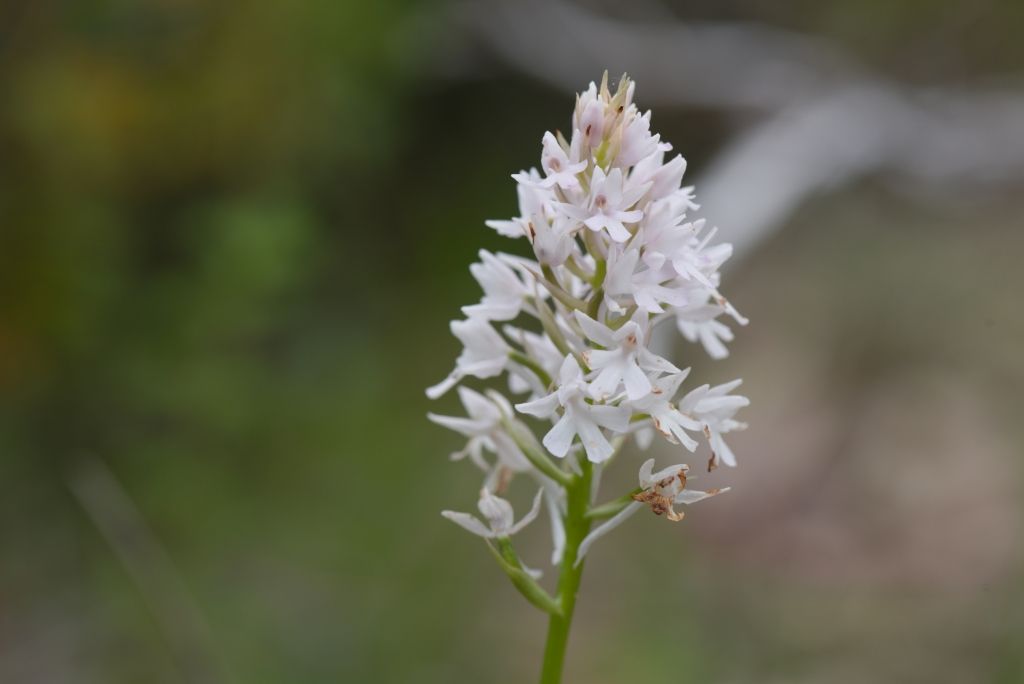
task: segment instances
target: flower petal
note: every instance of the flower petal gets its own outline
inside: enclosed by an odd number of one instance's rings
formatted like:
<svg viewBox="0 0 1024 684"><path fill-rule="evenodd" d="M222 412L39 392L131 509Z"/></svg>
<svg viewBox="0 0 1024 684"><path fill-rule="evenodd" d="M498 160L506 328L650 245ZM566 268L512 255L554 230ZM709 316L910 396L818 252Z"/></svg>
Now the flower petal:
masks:
<svg viewBox="0 0 1024 684"><path fill-rule="evenodd" d="M566 456L577 433L577 428L568 410L543 438L543 444L551 454L561 458Z"/></svg>
<svg viewBox="0 0 1024 684"><path fill-rule="evenodd" d="M555 412L559 404L557 393L553 393L546 396L527 402L514 404L517 411L540 418L546 418L552 416Z"/></svg>
<svg viewBox="0 0 1024 684"><path fill-rule="evenodd" d="M508 531L509 536L515 534L524 528L534 520L539 513L544 492L543 488L538 490L534 498L532 506L529 512L516 523L511 526Z"/></svg>
<svg viewBox="0 0 1024 684"><path fill-rule="evenodd" d="M588 552L593 543L620 525L624 522L641 508L643 504L634 501L627 505L624 509L614 516L594 529L584 538L579 547L575 567L580 564Z"/></svg>
<svg viewBox="0 0 1024 684"><path fill-rule="evenodd" d="M467 513L444 510L441 515L462 527L473 534L485 538L494 538L494 533L475 517Z"/></svg>

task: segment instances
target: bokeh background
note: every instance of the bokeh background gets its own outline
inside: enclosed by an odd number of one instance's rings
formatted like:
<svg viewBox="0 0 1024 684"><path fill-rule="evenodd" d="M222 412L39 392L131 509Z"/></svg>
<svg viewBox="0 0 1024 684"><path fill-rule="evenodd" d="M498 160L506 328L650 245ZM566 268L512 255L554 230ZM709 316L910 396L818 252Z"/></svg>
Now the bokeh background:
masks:
<svg viewBox="0 0 1024 684"><path fill-rule="evenodd" d="M426 410L456 411L454 396L430 408L421 389L446 374L457 349L446 322L478 294L467 268L478 249L523 250L482 225L517 213L511 173L537 163L541 133L568 124L574 93L607 69L637 78L639 104L654 108L654 126L685 155L708 215L739 253L726 269L726 292L751 321L722 363L680 343L674 357L709 382L745 377L751 429L732 440L743 466L710 478L735 492L694 508L679 526L644 515L594 549L587 571L567 669L571 682L1024 682L1024 461L1024 219L1024 5L1015 0L962 3L833 0L829 2L449 2L41 0L0 4L0 681L13 683L244 682L523 682L537 670L545 621L511 589L481 544L438 516L440 508L473 509L479 474L447 459L458 438L424 420ZM525 556L543 564L545 525L524 533Z"/></svg>

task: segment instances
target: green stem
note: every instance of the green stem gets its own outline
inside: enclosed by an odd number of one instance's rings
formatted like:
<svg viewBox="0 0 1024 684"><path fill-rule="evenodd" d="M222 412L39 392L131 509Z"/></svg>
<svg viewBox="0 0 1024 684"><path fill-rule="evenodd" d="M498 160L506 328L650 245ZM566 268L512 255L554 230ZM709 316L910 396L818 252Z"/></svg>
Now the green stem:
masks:
<svg viewBox="0 0 1024 684"><path fill-rule="evenodd" d="M586 517L591 520L603 520L613 517L623 510L634 501L633 496L643 491L639 487L626 494L618 498L606 503L592 508L588 510Z"/></svg>
<svg viewBox="0 0 1024 684"><path fill-rule="evenodd" d="M557 276L552 268L547 265L542 265L542 273L544 277L540 282L553 296L570 309L577 309L582 310L586 305L586 303L569 294L562 286Z"/></svg>
<svg viewBox="0 0 1024 684"><path fill-rule="evenodd" d="M595 288L599 287L604 281L607 270L607 262L602 258L595 256L596 264L595 272L590 281L592 286Z"/></svg>
<svg viewBox="0 0 1024 684"><path fill-rule="evenodd" d="M538 309L538 316L544 330L560 352L564 355L570 355L572 351L567 342L564 336L558 328L547 302L543 300L538 296L535 299Z"/></svg>
<svg viewBox="0 0 1024 684"><path fill-rule="evenodd" d="M576 561L579 546L590 530L591 522L586 515L589 505L593 471L590 463L584 456L581 460L582 474L566 487L567 499L567 510L565 520L565 544L557 589L557 598L560 608L559 612L550 615L548 632L541 675L539 684L560 684L567 644L583 568L582 562L577 566Z"/></svg>
<svg viewBox="0 0 1024 684"><path fill-rule="evenodd" d="M598 287L594 292L587 306L587 315L593 319L597 319L601 303L604 296L604 291L602 287Z"/></svg>
<svg viewBox="0 0 1024 684"><path fill-rule="evenodd" d="M574 258L570 257L564 264L567 269L582 280L590 283L594 276L594 274L587 273L575 260Z"/></svg>
<svg viewBox="0 0 1024 684"><path fill-rule="evenodd" d="M564 487L570 488L576 478L572 477L569 473L559 469L546 454L541 451L535 444L535 439L526 427L517 421L507 418L502 418L502 424L505 430L527 459L542 473Z"/></svg>
<svg viewBox="0 0 1024 684"><path fill-rule="evenodd" d="M510 359L524 366L533 372L541 382L544 387L550 387L552 383L552 379L548 373L532 358L521 352L514 350L508 353Z"/></svg>
<svg viewBox="0 0 1024 684"><path fill-rule="evenodd" d="M508 537L500 537L496 540L498 548L488 544L489 549L496 560L509 577L513 584L530 603L549 614L554 614L560 611L560 606L537 582L525 569L515 552Z"/></svg>

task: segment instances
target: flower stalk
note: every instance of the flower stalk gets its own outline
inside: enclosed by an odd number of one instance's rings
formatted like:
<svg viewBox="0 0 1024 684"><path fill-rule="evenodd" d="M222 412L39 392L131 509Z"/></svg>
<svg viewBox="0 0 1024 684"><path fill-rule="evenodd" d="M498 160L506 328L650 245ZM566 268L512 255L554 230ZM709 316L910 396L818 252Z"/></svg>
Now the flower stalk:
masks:
<svg viewBox="0 0 1024 684"><path fill-rule="evenodd" d="M508 537L498 537L497 542L497 549L490 545L488 546L496 560L509 577L516 589L532 604L544 612L553 616L562 612L562 605L549 595L531 574L522 564L515 552Z"/></svg>
<svg viewBox="0 0 1024 684"><path fill-rule="evenodd" d="M587 519L594 521L604 520L613 517L621 512L634 501L636 496L640 494L643 490L639 487L620 497L601 505L592 508L587 511L585 515Z"/></svg>
<svg viewBox="0 0 1024 684"><path fill-rule="evenodd" d="M728 490L689 488L688 465L676 464L655 472L653 458L638 467L636 489L596 506L601 476L628 441L645 450L658 438L694 453L704 439L710 450L708 469L737 462L724 436L746 427L733 416L749 402L733 392L741 381L681 390L690 371L651 351L651 341L658 323L672 319L683 338L701 344L712 360L726 356L733 333L722 317L744 326L747 322L719 292L720 267L732 254L729 244L711 242L716 232L688 215L698 209L691 188L681 185L686 163L680 155L665 161L670 146L650 131L650 112L641 114L633 102L634 84L624 76L613 94L606 77L577 96L570 138L548 132L542 138L541 168L516 173L520 217L486 223L501 235L527 240L533 258L483 251L469 270L484 291L480 302L462 308L465 319L451 322L451 331L463 345L452 372L426 393L434 400L456 387L466 416L428 414L429 419L468 439L451 459L470 461L484 473L477 506L480 515L444 510L441 515L485 540L495 560L524 598L549 617L540 684L560 683L586 555L594 544L644 508L673 522L684 518L681 508ZM526 566L511 541L545 509L552 541L551 564L559 569L553 593L542 586L541 571ZM518 482L526 482L536 491L530 511L517 520L511 502L501 497ZM472 378L489 383L502 377L508 388L477 391L465 384Z"/></svg>
<svg viewBox="0 0 1024 684"><path fill-rule="evenodd" d="M586 515L589 504L589 496L593 474L593 468L587 459L581 459L581 475L567 490L567 507L565 519L566 542L561 564L557 592L559 612L550 614L539 684L557 684L561 681L566 651L583 570L583 562L577 563L578 549L590 530L591 522Z"/></svg>

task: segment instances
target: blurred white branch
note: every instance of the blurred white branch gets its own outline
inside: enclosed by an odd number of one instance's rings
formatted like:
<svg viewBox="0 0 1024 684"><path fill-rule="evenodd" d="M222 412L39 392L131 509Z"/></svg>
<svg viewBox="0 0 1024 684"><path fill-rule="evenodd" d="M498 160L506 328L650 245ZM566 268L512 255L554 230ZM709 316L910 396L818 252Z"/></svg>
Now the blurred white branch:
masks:
<svg viewBox="0 0 1024 684"><path fill-rule="evenodd" d="M1018 181L1024 177L1024 97L1015 94L987 93L901 91L879 84L871 87L863 84L844 88L782 110L774 116L744 132L720 153L698 184L699 196L708 216L724 228L740 256L748 252L774 228L779 226L814 193L846 183L871 172L893 172L890 178L959 186Z"/></svg>
<svg viewBox="0 0 1024 684"><path fill-rule="evenodd" d="M640 84L644 104L711 108L758 114L760 118L726 147L698 183L701 204L743 255L789 217L810 195L874 172L892 171L891 178L907 178L932 184L1006 183L1024 178L1024 95L1013 91L905 88L871 75L827 42L802 34L755 25L704 23L692 25L614 21L567 1L487 0L463 5L461 19L494 55L526 74L565 90L577 90L605 70L628 70Z"/></svg>
<svg viewBox="0 0 1024 684"><path fill-rule="evenodd" d="M563 89L577 90L606 70L626 69L645 91L644 101L651 105L677 105L774 110L828 86L833 73L853 74L855 67L825 42L801 34L759 26L711 23L685 25L677 23L621 22L603 17L575 4L558 0L479 0L465 4L463 18L472 31L500 58L528 75Z"/></svg>

